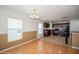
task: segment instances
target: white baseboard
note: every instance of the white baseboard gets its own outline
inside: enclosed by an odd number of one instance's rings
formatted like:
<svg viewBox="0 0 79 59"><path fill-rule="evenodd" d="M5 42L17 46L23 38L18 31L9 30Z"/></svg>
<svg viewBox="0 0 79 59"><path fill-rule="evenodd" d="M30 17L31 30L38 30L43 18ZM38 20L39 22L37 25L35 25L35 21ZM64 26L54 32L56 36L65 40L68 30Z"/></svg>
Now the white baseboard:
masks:
<svg viewBox="0 0 79 59"><path fill-rule="evenodd" d="M20 46L31 42L37 39L33 39L29 41L27 41L25 42L14 46L10 47L0 51L0 52L4 52L11 49L15 48Z"/></svg>
<svg viewBox="0 0 79 59"><path fill-rule="evenodd" d="M73 46L72 47L72 48L79 49L79 47Z"/></svg>

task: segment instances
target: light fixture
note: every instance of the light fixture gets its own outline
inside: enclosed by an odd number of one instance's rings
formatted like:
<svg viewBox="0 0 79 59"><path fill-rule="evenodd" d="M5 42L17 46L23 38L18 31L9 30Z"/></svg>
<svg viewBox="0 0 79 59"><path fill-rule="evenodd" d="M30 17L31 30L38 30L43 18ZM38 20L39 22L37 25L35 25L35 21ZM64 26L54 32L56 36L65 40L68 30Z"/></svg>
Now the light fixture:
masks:
<svg viewBox="0 0 79 59"><path fill-rule="evenodd" d="M35 9L33 9L33 13L29 16L33 19L39 19L39 15L37 14L37 10Z"/></svg>

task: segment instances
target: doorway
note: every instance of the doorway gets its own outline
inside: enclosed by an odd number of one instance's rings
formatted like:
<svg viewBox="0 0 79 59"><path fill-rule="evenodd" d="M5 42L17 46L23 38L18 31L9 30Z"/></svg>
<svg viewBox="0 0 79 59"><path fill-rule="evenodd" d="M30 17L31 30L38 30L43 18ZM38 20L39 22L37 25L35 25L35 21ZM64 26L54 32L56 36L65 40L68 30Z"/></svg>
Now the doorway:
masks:
<svg viewBox="0 0 79 59"><path fill-rule="evenodd" d="M70 21L58 21L54 22L47 22L43 23L43 28L42 32L43 30L42 34L43 32L43 37L41 39L48 42L52 43L59 44L67 46L70 46L71 45L70 32ZM66 31L65 33L65 30L67 26L68 27L67 31L68 29L68 34L67 39L65 35Z"/></svg>
<svg viewBox="0 0 79 59"><path fill-rule="evenodd" d="M39 38L43 37L43 23L38 23L38 27L37 38Z"/></svg>

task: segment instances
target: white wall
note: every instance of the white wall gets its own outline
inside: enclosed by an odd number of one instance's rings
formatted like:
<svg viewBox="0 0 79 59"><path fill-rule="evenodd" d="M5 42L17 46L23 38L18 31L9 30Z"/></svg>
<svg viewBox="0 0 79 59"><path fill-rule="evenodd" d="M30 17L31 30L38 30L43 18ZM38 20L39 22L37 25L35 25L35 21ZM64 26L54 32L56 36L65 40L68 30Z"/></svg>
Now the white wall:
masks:
<svg viewBox="0 0 79 59"><path fill-rule="evenodd" d="M29 18L29 15L27 16L21 13L15 11L11 9L5 8L1 6L0 7L0 34L6 34L7 32L7 21L8 17L12 17L22 19L23 21L23 30L24 32L31 31L37 31L37 23L41 21L37 20L33 20Z"/></svg>
<svg viewBox="0 0 79 59"><path fill-rule="evenodd" d="M79 19L72 19L74 20L70 20L70 31L79 31Z"/></svg>

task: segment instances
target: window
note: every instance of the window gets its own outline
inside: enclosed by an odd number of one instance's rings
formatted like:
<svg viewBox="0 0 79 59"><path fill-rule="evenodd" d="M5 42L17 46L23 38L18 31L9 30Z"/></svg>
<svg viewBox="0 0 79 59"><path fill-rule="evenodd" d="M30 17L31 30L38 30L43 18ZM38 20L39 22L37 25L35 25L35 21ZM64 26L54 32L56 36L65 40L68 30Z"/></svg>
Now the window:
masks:
<svg viewBox="0 0 79 59"><path fill-rule="evenodd" d="M44 24L40 23L38 25L39 30L38 28L38 34L42 34L43 32L43 25Z"/></svg>
<svg viewBox="0 0 79 59"><path fill-rule="evenodd" d="M20 19L12 18L8 18L8 42L10 42L22 39L23 37L22 38L23 26L23 21Z"/></svg>

